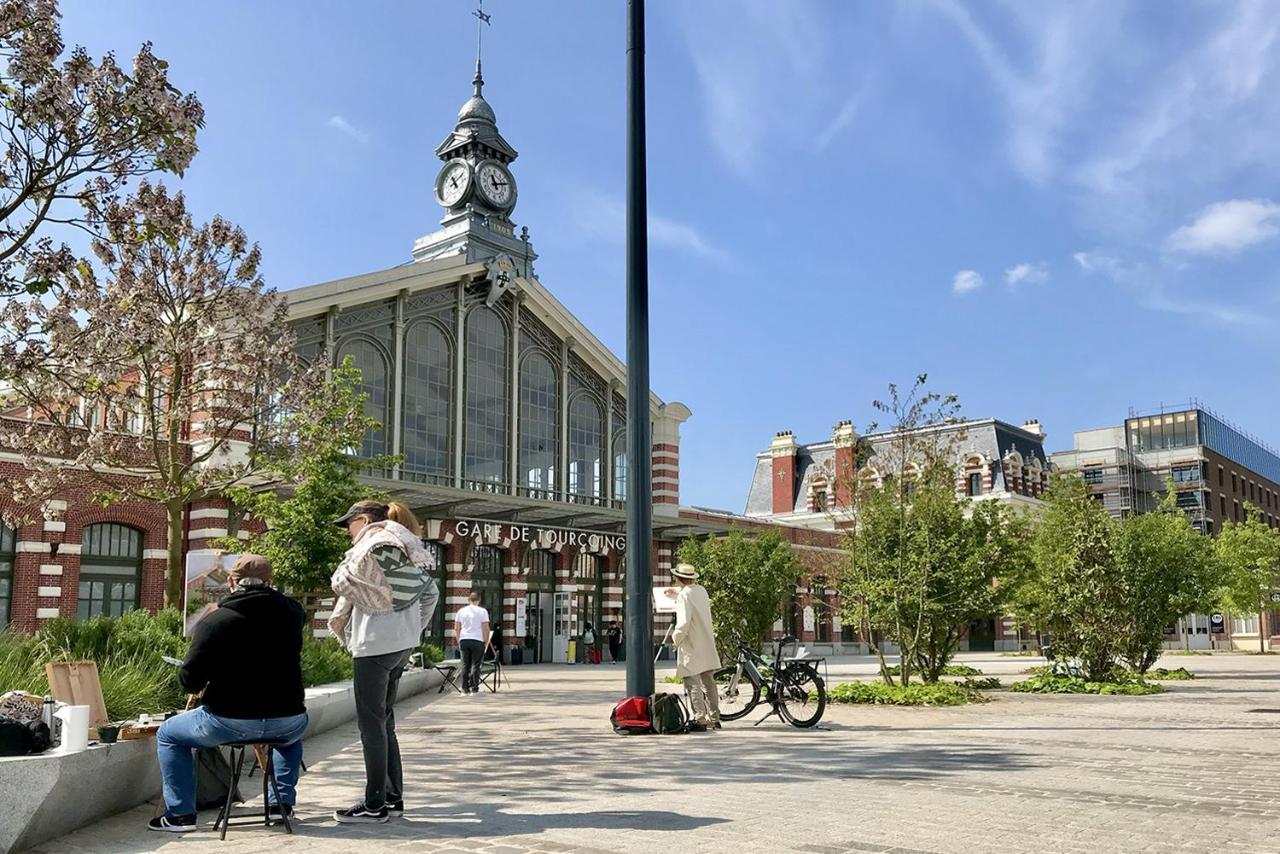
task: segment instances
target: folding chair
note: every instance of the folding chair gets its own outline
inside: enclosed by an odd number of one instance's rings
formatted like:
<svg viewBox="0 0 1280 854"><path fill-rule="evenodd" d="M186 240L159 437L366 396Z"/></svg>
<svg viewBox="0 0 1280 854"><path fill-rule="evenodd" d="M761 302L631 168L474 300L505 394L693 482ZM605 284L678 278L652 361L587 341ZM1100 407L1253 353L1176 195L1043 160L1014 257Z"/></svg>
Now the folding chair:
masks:
<svg viewBox="0 0 1280 854"><path fill-rule="evenodd" d="M431 668L442 675L442 681L437 693L443 693L450 687L459 694L463 693L461 688L457 683L456 678L461 665L450 663L439 664L432 661Z"/></svg>
<svg viewBox="0 0 1280 854"><path fill-rule="evenodd" d="M506 677L504 667L499 657L482 663L480 671L480 683L494 694L505 683L508 689L511 685Z"/></svg>

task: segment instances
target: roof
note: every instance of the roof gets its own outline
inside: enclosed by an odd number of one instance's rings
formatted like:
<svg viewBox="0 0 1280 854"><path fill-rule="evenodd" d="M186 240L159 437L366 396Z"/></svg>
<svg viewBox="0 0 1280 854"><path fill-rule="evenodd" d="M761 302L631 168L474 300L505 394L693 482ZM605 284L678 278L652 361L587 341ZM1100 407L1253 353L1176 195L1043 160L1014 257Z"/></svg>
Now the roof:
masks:
<svg viewBox="0 0 1280 854"><path fill-rule="evenodd" d="M957 446L957 457L962 458L974 453L982 454L992 465L993 490L1004 491L1002 466L1001 462L1006 453L1015 450L1026 460L1036 458L1047 467L1048 460L1043 448L1043 436L993 418L946 424L935 428L939 432L964 432ZM792 513L807 513L810 490L814 477L834 471L835 442L828 441L798 446L796 458L797 487ZM773 460L769 451L758 454L744 513L751 517L772 515ZM860 439L871 444L873 451L889 443L895 434L891 430L863 435Z"/></svg>

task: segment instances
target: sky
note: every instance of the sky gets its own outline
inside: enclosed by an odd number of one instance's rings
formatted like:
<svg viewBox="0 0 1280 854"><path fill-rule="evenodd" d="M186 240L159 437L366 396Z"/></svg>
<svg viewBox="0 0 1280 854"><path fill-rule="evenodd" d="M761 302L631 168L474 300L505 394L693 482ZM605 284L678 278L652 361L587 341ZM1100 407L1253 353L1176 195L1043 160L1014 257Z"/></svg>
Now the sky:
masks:
<svg viewBox="0 0 1280 854"><path fill-rule="evenodd" d="M791 429L801 442L823 441L842 418L866 426L887 384L928 372L930 388L958 395L967 417L1042 421L1050 451L1072 447L1072 431L1120 423L1127 414L1198 399L1264 440L1280 446L1280 264L1280 14L1262 2L843 2L839 0L649 0L647 28L652 387L694 411L682 433L682 503L741 511L757 455L778 430ZM281 291L406 262L414 239L436 229L442 212L433 198L434 153L469 93L475 50L474 0L172 4L62 0L65 41L126 59L149 39L179 88L199 94L207 113L198 156L180 184L196 214L230 218L262 245L267 283ZM625 5L621 0L486 0L485 91L505 138L518 150L516 224L529 226L540 280L617 354L624 353Z"/></svg>

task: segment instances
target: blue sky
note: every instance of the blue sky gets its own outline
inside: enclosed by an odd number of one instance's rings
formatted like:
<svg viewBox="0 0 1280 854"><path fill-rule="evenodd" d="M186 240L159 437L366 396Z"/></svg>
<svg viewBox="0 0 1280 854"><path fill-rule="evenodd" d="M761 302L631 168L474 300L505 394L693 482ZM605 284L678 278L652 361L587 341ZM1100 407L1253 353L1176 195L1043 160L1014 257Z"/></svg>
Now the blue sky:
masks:
<svg viewBox="0 0 1280 854"><path fill-rule="evenodd" d="M865 425L884 386L927 370L936 389L958 393L968 416L1042 420L1051 450L1069 447L1073 430L1118 423L1128 412L1197 397L1273 444L1280 444L1277 331L1280 315L1280 17L1267 2L880 3L649 0L648 62L654 390L693 409L681 452L683 502L741 510L756 454L778 429L793 429L801 441L822 440L843 417ZM263 246L268 282L281 290L395 265L441 218L431 190L438 163L432 154L468 93L475 46L471 0L372 3L302 2L187 4L144 2L117 4L63 0L65 39L126 57L148 38L180 87L198 92L208 112L199 154L182 185L195 209L239 222ZM485 91L507 139L519 150L517 223L531 228L541 280L616 352L623 353L624 3L595 0L487 0Z"/></svg>

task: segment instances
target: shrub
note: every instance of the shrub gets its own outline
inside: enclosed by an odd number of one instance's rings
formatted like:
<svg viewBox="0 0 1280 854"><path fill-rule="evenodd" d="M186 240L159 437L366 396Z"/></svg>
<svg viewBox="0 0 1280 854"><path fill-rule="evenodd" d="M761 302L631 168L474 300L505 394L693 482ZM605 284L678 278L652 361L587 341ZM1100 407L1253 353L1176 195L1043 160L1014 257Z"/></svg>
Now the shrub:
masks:
<svg viewBox="0 0 1280 854"><path fill-rule="evenodd" d="M998 678L994 677L984 677L980 678L965 678L962 684L966 687L976 690L990 690L1002 688L1002 684Z"/></svg>
<svg viewBox="0 0 1280 854"><path fill-rule="evenodd" d="M940 675L945 676L978 676L983 674L981 670L967 665L957 664L947 664L942 669ZM901 664L892 666L888 670L891 676L901 676ZM918 673L919 669L913 671Z"/></svg>
<svg viewBox="0 0 1280 854"><path fill-rule="evenodd" d="M850 682L837 685L828 692L828 700L833 703L855 703L904 706L950 706L976 702L986 702L987 698L967 685L956 683L914 684L906 686L888 685L881 682Z"/></svg>
<svg viewBox="0 0 1280 854"><path fill-rule="evenodd" d="M353 678L353 660L334 637L317 638L304 634L301 658L303 685L308 687L349 680Z"/></svg>
<svg viewBox="0 0 1280 854"><path fill-rule="evenodd" d="M1178 681L1194 679L1195 675L1183 667L1173 669L1161 668L1153 668L1148 670L1143 676L1147 679L1165 681Z"/></svg>
<svg viewBox="0 0 1280 854"><path fill-rule="evenodd" d="M1165 652L1164 655L1181 656L1213 656L1212 652L1204 650L1175 650Z"/></svg>
<svg viewBox="0 0 1280 854"><path fill-rule="evenodd" d="M438 663L444 660L445 656L444 650L440 645L432 643L422 643L417 647L416 652L422 653L425 662Z"/></svg>
<svg viewBox="0 0 1280 854"><path fill-rule="evenodd" d="M1079 676L1058 675L1048 672L1042 672L1030 678L1013 684L1011 690L1024 693L1061 694L1142 695L1163 693L1166 689L1162 685L1148 683L1131 673L1119 672L1111 674L1114 681L1089 681Z"/></svg>

